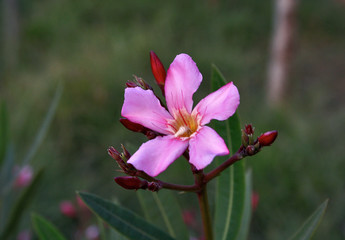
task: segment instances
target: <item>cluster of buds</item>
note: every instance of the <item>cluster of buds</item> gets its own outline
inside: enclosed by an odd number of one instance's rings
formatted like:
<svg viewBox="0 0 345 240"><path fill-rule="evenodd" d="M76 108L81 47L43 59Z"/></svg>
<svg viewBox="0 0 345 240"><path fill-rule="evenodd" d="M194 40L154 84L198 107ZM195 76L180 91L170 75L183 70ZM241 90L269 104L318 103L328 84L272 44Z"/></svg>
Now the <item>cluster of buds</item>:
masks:
<svg viewBox="0 0 345 240"><path fill-rule="evenodd" d="M123 145L121 145L123 152L121 153L117 151L114 147L108 147L108 154L114 159L125 174L130 175L123 177L115 177L114 179L117 184L126 189L146 189L152 191L158 191L161 187L158 182L142 180L137 177L139 175L143 175L148 176L143 172L138 170L132 165L127 163L131 155L125 148ZM150 53L150 59L152 72L157 84L160 88L164 97L164 90L166 74L166 71L162 63L156 54L152 50ZM139 124L135 123L131 121L126 118L120 118L121 124L129 130L134 132L138 132L143 134L150 140L156 137L162 135L158 133ZM153 90L151 86L145 81L141 78L134 75L134 80L129 80L126 84L127 88L132 88L139 87L145 90Z"/></svg>
<svg viewBox="0 0 345 240"><path fill-rule="evenodd" d="M132 156L122 144L121 147L123 151L122 153L118 152L114 147L109 147L108 149L108 153L117 163L124 173L128 175L135 176L137 171L132 165L127 163L127 160Z"/></svg>
<svg viewBox="0 0 345 240"><path fill-rule="evenodd" d="M242 131L242 141L243 149L245 150L246 154L250 156L255 154L260 151L262 147L268 146L272 144L275 140L277 136L278 132L276 130L267 132L261 135L256 139L254 139L254 130L255 128L250 124L246 125L245 124L245 128Z"/></svg>
<svg viewBox="0 0 345 240"><path fill-rule="evenodd" d="M153 90L151 86L145 81L141 78L136 76L137 75L132 75L134 76L134 80L128 80L126 84L127 87L131 88L140 87L145 90L149 90L147 89Z"/></svg>

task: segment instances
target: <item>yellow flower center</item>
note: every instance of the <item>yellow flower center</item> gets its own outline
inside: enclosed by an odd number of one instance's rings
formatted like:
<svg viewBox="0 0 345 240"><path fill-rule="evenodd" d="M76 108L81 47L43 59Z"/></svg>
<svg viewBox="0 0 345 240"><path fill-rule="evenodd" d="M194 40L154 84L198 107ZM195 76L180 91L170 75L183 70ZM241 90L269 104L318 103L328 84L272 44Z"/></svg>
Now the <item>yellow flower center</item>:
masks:
<svg viewBox="0 0 345 240"><path fill-rule="evenodd" d="M169 126L175 137L186 138L188 138L198 130L200 124L200 120L197 114L192 114L188 113L186 109L179 109L181 110L176 110L173 115L174 119L174 120L169 123Z"/></svg>

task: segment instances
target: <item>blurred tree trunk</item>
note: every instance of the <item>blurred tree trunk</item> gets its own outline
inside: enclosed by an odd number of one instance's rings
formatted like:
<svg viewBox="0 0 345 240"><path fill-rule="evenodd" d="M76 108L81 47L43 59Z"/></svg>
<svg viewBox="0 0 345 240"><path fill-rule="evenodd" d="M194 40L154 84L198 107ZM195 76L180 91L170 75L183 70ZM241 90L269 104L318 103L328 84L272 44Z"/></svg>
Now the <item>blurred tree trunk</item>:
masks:
<svg viewBox="0 0 345 240"><path fill-rule="evenodd" d="M293 52L293 46L296 30L296 11L297 5L296 0L275 0L275 6L274 27L272 36L271 51L271 55L268 70L267 100L269 105L276 107L282 104L286 92L286 88L290 65L291 65L291 59Z"/></svg>
<svg viewBox="0 0 345 240"><path fill-rule="evenodd" d="M2 16L3 16L2 22L3 24L3 34L2 32L3 38L2 43L3 57L3 61L5 70L12 70L16 65L18 60L19 44L19 13L18 4L17 0L2 0L3 4L2 8L3 12Z"/></svg>

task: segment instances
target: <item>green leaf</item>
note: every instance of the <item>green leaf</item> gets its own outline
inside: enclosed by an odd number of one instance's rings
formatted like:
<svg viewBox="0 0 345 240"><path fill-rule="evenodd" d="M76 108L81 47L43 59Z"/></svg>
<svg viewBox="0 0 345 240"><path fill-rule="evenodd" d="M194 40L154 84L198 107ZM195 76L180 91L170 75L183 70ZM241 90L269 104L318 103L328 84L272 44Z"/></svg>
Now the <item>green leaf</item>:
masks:
<svg viewBox="0 0 345 240"><path fill-rule="evenodd" d="M169 240L174 239L164 232L153 225L149 223L144 219L127 209L94 195L87 193L78 193L81 198L91 210L107 223L114 228L119 232L131 239L139 240L143 240L164 239Z"/></svg>
<svg viewBox="0 0 345 240"><path fill-rule="evenodd" d="M12 211L7 223L4 229L5 229L3 233L1 234L0 239L4 240L10 237L11 234L15 231L18 226L20 222L21 217L24 211L28 206L31 201L31 200L34 195L39 183L42 178L43 174L43 169L42 169L38 171L30 185L27 187L18 199L14 205L12 209Z"/></svg>
<svg viewBox="0 0 345 240"><path fill-rule="evenodd" d="M324 214L328 204L328 199L322 203L314 212L304 223L301 227L290 239L291 240L306 240L311 239L311 238L316 230Z"/></svg>
<svg viewBox="0 0 345 240"><path fill-rule="evenodd" d="M22 165L27 165L33 157L35 153L36 153L44 138L55 114L59 101L61 97L63 88L62 85L59 85L56 90L55 94L51 103L48 110L44 120L32 144L29 149L29 150L24 159L22 163Z"/></svg>
<svg viewBox="0 0 345 240"><path fill-rule="evenodd" d="M0 167L1 167L5 157L6 153L7 146L8 140L8 121L6 105L3 101L0 106Z"/></svg>
<svg viewBox="0 0 345 240"><path fill-rule="evenodd" d="M215 239L226 240L238 239L240 232L245 206L244 204L245 200L245 190L246 186L245 179L245 172L244 161L241 160L230 167L217 177L216 194L215 222L214 225ZM237 113L236 113L226 121L214 123L214 128L227 143L231 154L235 153L241 147L241 131L239 118ZM227 83L226 81L218 69L213 64L212 69L212 91L215 91L219 88ZM217 161L218 165L229 157L221 157Z"/></svg>
<svg viewBox="0 0 345 240"><path fill-rule="evenodd" d="M64 240L66 239L59 231L54 225L44 218L43 217L36 214L32 214L32 223L36 233L37 234L39 239L42 240Z"/></svg>
<svg viewBox="0 0 345 240"><path fill-rule="evenodd" d="M237 239L239 240L243 240L247 239L249 231L251 217L252 209L252 174L251 170L247 170L245 176L245 197L244 208L241 225Z"/></svg>
<svg viewBox="0 0 345 240"><path fill-rule="evenodd" d="M6 152L5 160L2 167L0 174L0 236L4 229L5 225L8 219L9 213L13 204L13 200L14 196L15 195L10 192L12 184L11 183L13 178L14 156L14 148L12 144L8 144Z"/></svg>
<svg viewBox="0 0 345 240"><path fill-rule="evenodd" d="M162 228L167 230L171 236L177 239L189 239L189 235L186 226L183 221L181 209L175 196L171 191L166 191L162 190L157 193L153 193L148 191L137 191L138 197L146 219L156 226L162 227Z"/></svg>

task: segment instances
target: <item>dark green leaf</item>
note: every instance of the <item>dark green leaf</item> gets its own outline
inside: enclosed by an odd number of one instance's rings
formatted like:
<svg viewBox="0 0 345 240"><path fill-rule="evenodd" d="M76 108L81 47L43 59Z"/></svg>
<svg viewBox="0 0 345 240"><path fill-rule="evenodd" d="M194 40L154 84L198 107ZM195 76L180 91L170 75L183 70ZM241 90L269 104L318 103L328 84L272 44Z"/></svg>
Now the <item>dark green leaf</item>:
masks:
<svg viewBox="0 0 345 240"><path fill-rule="evenodd" d="M290 239L291 240L306 240L311 239L311 238L316 230L324 214L328 204L328 200L327 200L321 204L314 212L304 223L301 227Z"/></svg>
<svg viewBox="0 0 345 240"><path fill-rule="evenodd" d="M24 191L18 199L14 205L12 209L12 212L5 227L4 232L1 234L0 239L4 240L9 238L11 234L15 231L18 226L20 222L21 217L24 211L28 206L31 201L31 200L34 195L39 183L42 178L43 174L43 169L42 169L37 172L32 182Z"/></svg>
<svg viewBox="0 0 345 240"><path fill-rule="evenodd" d="M8 122L7 111L6 106L4 102L3 101L0 105L0 167L1 167L5 157L7 147L8 139L8 127L9 129Z"/></svg>
<svg viewBox="0 0 345 240"><path fill-rule="evenodd" d="M170 191L165 191L163 190L157 193L154 193L146 191L137 191L138 197L144 213L147 220L156 226L159 226L168 231L170 235L177 239L188 239L189 237L188 232L186 226L183 221L181 209L174 194Z"/></svg>
<svg viewBox="0 0 345 240"><path fill-rule="evenodd" d="M251 170L248 170L245 175L245 194L244 211L243 213L241 225L237 239L239 240L243 240L247 239L248 236L250 223L252 210L252 175Z"/></svg>
<svg viewBox="0 0 345 240"><path fill-rule="evenodd" d="M144 219L127 209L94 195L87 193L78 193L79 195L89 208L102 219L119 232L131 239L139 240L143 240L164 239L169 240L174 239L164 232L153 225L149 223Z"/></svg>
<svg viewBox="0 0 345 240"><path fill-rule="evenodd" d="M55 226L44 218L36 214L32 214L32 223L34 227L35 231L38 236L39 239L42 240L65 240L64 236L63 236Z"/></svg>
<svg viewBox="0 0 345 240"><path fill-rule="evenodd" d="M245 174L244 161L241 160L230 167L226 170L217 178L216 195L215 221L214 226L215 238L220 240L237 239L239 235L240 231L245 207L244 203L245 199ZM231 154L235 153L241 145L241 131L239 118L237 113L236 113L226 121L214 123L215 130L220 134L227 143ZM227 83L223 76L215 66L212 66L212 91L215 91L219 88ZM227 159L227 157L222 157L218 159L218 164Z"/></svg>

